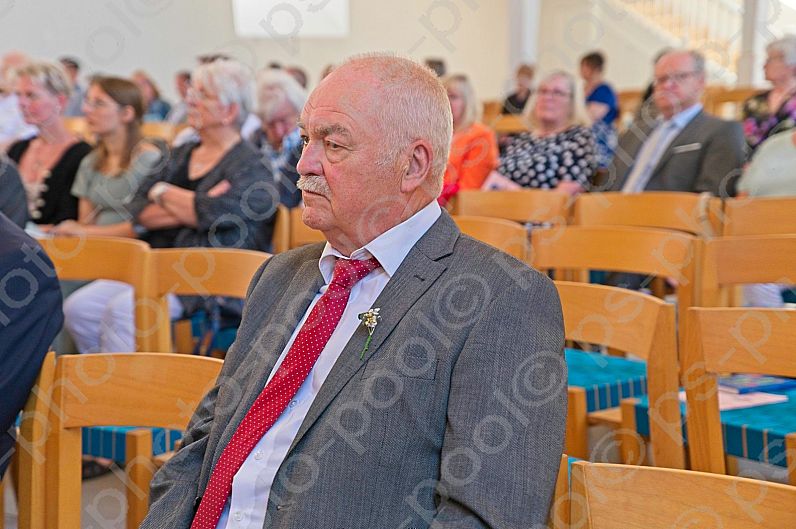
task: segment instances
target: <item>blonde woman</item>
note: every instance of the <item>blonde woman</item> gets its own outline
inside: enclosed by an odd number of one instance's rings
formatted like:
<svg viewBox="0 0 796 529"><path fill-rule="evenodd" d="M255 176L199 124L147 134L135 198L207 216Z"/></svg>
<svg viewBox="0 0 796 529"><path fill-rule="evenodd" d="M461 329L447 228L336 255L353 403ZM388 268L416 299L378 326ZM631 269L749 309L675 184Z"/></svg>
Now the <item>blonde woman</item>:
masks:
<svg viewBox="0 0 796 529"><path fill-rule="evenodd" d="M508 189L529 188L554 189L574 195L588 189L591 177L597 167L594 138L588 126L579 85L571 75L565 72L558 71L545 76L526 105L525 116L531 126L531 132L519 134L510 138L501 157L498 171L490 176L485 184L487 189Z"/></svg>
<svg viewBox="0 0 796 529"><path fill-rule="evenodd" d="M70 192L79 166L83 158L91 151L91 147L66 129L62 116L71 95L71 86L63 69L56 64L45 62L32 62L15 71L13 85L24 120L38 129L38 136L13 143L8 150L8 155L18 166L26 192L30 219L37 224L44 226L58 223L64 220L77 218L77 199Z"/></svg>
<svg viewBox="0 0 796 529"><path fill-rule="evenodd" d="M489 173L498 166L498 150L495 136L492 130L478 121L479 103L472 86L467 77L463 75L453 75L444 79L443 83L447 91L453 118L453 137L442 191L438 200L443 207L459 190L480 189Z"/></svg>

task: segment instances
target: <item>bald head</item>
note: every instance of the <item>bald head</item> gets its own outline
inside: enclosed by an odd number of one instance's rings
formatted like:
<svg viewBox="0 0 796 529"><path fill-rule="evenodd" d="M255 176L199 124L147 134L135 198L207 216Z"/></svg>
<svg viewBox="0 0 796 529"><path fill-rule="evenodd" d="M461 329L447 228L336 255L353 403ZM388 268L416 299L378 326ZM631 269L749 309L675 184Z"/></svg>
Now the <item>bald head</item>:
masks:
<svg viewBox="0 0 796 529"><path fill-rule="evenodd" d="M432 70L408 59L387 55L366 55L349 59L330 73L322 82L318 89L328 82L339 80L349 80L351 104L368 105L376 113L381 133L385 139L384 163L389 163L400 149L419 139L428 140L434 153L429 178L441 189L443 177L447 163L453 129L451 112L446 90L440 80ZM375 89L375 102L373 95Z"/></svg>

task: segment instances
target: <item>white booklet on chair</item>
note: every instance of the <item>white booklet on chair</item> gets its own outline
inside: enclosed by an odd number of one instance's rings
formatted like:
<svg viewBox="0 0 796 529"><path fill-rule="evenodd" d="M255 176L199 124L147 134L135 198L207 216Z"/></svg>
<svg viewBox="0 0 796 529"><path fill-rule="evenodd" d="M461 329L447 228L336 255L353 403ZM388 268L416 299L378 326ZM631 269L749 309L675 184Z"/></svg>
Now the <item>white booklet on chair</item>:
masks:
<svg viewBox="0 0 796 529"><path fill-rule="evenodd" d="M739 394L729 391L722 391L720 387L718 394L720 411L749 408L759 406L787 402L788 398L786 395L758 392ZM679 396L680 401L686 402L686 395L685 391L680 391Z"/></svg>

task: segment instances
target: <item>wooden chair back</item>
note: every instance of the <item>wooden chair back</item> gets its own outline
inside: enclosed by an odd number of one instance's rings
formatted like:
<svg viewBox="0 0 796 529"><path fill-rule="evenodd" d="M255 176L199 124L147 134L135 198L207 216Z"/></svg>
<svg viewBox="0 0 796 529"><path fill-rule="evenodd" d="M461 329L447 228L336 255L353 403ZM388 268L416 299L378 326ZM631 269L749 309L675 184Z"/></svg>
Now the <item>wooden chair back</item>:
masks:
<svg viewBox="0 0 796 529"><path fill-rule="evenodd" d="M45 529L45 488L46 476L45 472L46 450L46 437L49 425L48 418L51 408L51 399L53 390L56 358L55 353L50 351L45 358L35 384L21 416L21 420L17 442L19 470L19 483L17 493L18 515L18 526L30 529Z"/></svg>
<svg viewBox="0 0 796 529"><path fill-rule="evenodd" d="M530 131L531 129L531 124L522 114L501 114L488 123L487 124L493 129L496 134L517 134Z"/></svg>
<svg viewBox="0 0 796 529"><path fill-rule="evenodd" d="M796 197L762 197L760 198L749 198L729 199L724 202L724 221L723 236L758 235L785 234L796 234Z"/></svg>
<svg viewBox="0 0 796 529"><path fill-rule="evenodd" d="M266 253L257 251L228 248L180 248L151 250L152 275L152 289L149 293L152 297L157 314L154 327L150 329L142 329L147 346L145 350L167 352L172 352L171 327L167 299L167 294L203 296L219 296L245 298L249 286L256 272L271 255Z"/></svg>
<svg viewBox="0 0 796 529"><path fill-rule="evenodd" d="M143 137L159 139L164 141L168 144L171 144L177 133L177 129L175 125L168 122L159 121L161 122L144 122L141 126L141 133Z"/></svg>
<svg viewBox="0 0 796 529"><path fill-rule="evenodd" d="M725 474L726 468L723 435L718 400L717 375L729 373L744 373L796 377L796 310L787 309L723 308L691 308L688 312L687 334L682 357L687 401L687 432L692 469ZM791 483L796 483L796 456L796 434L791 434L786 439L787 464Z"/></svg>
<svg viewBox="0 0 796 529"><path fill-rule="evenodd" d="M496 248L520 260L527 262L529 251L528 235L526 229L517 223L502 219L487 217L458 215L452 217L462 233Z"/></svg>
<svg viewBox="0 0 796 529"><path fill-rule="evenodd" d="M68 131L84 140L90 140L92 135L88 128L88 125L85 117L63 117L63 122L67 130Z"/></svg>
<svg viewBox="0 0 796 529"><path fill-rule="evenodd" d="M489 191L469 190L461 191L457 194L456 211L457 215L491 217L524 223L532 222L558 224L566 224L569 216L568 207L570 197L566 194L548 190L526 189L513 191Z"/></svg>
<svg viewBox="0 0 796 529"><path fill-rule="evenodd" d="M746 529L796 526L796 487L733 476L725 476L682 470L578 461L573 463L571 480L572 526L584 529L652 529L697 528Z"/></svg>
<svg viewBox="0 0 796 529"><path fill-rule="evenodd" d="M482 102L482 122L488 125L491 123L501 115L503 106L503 102L499 100L488 100Z"/></svg>
<svg viewBox="0 0 796 529"><path fill-rule="evenodd" d="M796 284L796 234L789 235L772 235L725 237L704 241L700 266L700 291L698 295L698 306L715 307L726 305L727 287L738 285L756 283L765 283Z"/></svg>
<svg viewBox="0 0 796 529"><path fill-rule="evenodd" d="M81 501L81 427L110 425L119 426L139 426L184 429L197 405L214 384L222 365L220 360L202 357L156 353L104 353L87 355L66 355L59 357L55 367L53 398L49 410L49 435L46 442L45 525L48 529L76 529L80 527Z"/></svg>
<svg viewBox="0 0 796 529"><path fill-rule="evenodd" d="M150 248L146 243L132 239L116 237L59 237L39 239L39 242L54 264L56 272L60 280L95 280L99 279L114 280L129 284L134 288L136 333L136 350L146 350L148 343L140 330L152 328L156 316L147 300L147 289L153 280L152 271L150 267Z"/></svg>
<svg viewBox="0 0 796 529"><path fill-rule="evenodd" d="M647 294L611 286L561 281L556 281L564 316L565 338L581 344L597 344L635 355L645 360L647 367L647 392L652 412L650 419L650 433L654 465L675 468L685 468L680 408L678 397L679 377L674 306ZM572 417L585 415L585 401L582 410L571 410ZM574 437L582 437L587 432L571 432Z"/></svg>
<svg viewBox="0 0 796 529"><path fill-rule="evenodd" d="M303 209L299 207L290 209L290 220L289 224L290 230L290 238L289 249L291 249L306 245L326 241L325 237L322 232L308 227L302 220Z"/></svg>
<svg viewBox="0 0 796 529"><path fill-rule="evenodd" d="M715 116L730 120L737 120L741 118L742 114L743 105L746 100L760 92L760 88L746 87L738 87L736 88L720 88L706 91L705 98L705 110Z"/></svg>
<svg viewBox="0 0 796 529"><path fill-rule="evenodd" d="M290 209L280 203L277 208L272 239L273 254L284 252L290 249Z"/></svg>
<svg viewBox="0 0 796 529"><path fill-rule="evenodd" d="M569 226L535 230L531 233L531 264L539 270L574 270L580 282L588 282L588 270L599 270L642 274L673 278L677 283L678 315L683 315L686 308L694 305L697 279L696 266L699 250L696 238L687 234L668 230L628 227L582 226Z"/></svg>
<svg viewBox="0 0 796 529"><path fill-rule="evenodd" d="M636 194L627 194L619 192L580 194L574 205L573 223L577 225L593 226L597 225L641 227L676 230L704 237L718 236L721 232L721 200L706 194L671 192L647 192Z"/></svg>

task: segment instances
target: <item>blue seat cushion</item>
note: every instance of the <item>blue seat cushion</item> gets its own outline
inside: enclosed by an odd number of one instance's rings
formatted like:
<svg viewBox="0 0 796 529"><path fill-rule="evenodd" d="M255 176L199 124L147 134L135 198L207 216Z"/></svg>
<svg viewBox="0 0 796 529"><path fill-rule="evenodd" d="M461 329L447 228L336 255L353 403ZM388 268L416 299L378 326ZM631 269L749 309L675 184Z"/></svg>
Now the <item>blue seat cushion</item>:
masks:
<svg viewBox="0 0 796 529"><path fill-rule="evenodd" d="M770 392L788 396L789 400L783 403L771 404L749 408L723 411L720 413L726 454L739 457L783 467L787 466L785 444L785 435L796 431L796 390L792 390ZM648 402L647 397L638 398L635 415L638 434L649 436ZM685 403L681 403L682 416L685 417L686 411ZM685 422L682 433L686 435Z"/></svg>
<svg viewBox="0 0 796 529"><path fill-rule="evenodd" d="M126 433L131 430L137 429L137 427L98 426L82 428L82 438L83 454L97 457L101 457L113 460L120 464L124 464L126 451ZM153 437L153 455L158 455L173 450L176 442L182 438L182 431L159 428L151 428Z"/></svg>
<svg viewBox="0 0 796 529"><path fill-rule="evenodd" d="M568 385L585 389L587 404L587 412L602 410L618 406L623 398L645 395L647 391L645 362L572 349L565 349L565 355L568 371Z"/></svg>

